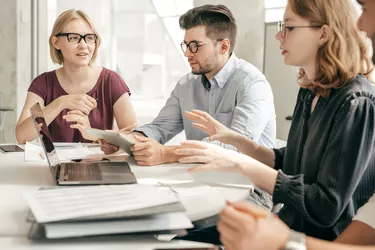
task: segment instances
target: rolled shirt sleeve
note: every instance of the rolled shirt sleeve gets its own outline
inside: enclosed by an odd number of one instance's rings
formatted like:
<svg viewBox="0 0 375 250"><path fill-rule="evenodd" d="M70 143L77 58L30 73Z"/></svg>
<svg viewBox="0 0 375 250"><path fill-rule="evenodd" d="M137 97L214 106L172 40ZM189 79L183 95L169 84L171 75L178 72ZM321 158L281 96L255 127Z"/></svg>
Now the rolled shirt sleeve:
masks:
<svg viewBox="0 0 375 250"><path fill-rule="evenodd" d="M179 94L179 83L176 87L172 92L165 105L161 110L156 118L149 124L140 127L135 129L135 131L144 133L146 136L154 139L162 144L164 144L184 129L184 126L182 118L180 103L178 98Z"/></svg>

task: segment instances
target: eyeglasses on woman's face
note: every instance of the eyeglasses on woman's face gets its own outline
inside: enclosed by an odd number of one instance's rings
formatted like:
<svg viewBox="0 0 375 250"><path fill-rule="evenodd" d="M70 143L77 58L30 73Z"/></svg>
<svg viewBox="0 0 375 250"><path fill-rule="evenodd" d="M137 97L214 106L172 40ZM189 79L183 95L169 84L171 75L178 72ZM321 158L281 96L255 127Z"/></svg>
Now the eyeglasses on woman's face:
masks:
<svg viewBox="0 0 375 250"><path fill-rule="evenodd" d="M86 44L95 44L97 39L97 35L95 34L89 34L81 35L77 33L60 33L56 35L57 37L62 36L66 36L69 43L75 44L79 44L83 38Z"/></svg>
<svg viewBox="0 0 375 250"><path fill-rule="evenodd" d="M282 37L285 38L286 38L287 31L291 31L296 28L320 28L324 25L314 25L298 26L286 25L284 21L279 21L278 24L278 31L281 32Z"/></svg>

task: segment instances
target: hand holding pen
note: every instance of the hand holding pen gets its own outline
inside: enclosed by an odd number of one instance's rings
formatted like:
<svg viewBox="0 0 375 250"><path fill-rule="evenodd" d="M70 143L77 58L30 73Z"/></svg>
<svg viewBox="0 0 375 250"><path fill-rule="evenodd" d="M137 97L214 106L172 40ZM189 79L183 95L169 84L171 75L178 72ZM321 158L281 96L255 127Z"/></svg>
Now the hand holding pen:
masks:
<svg viewBox="0 0 375 250"><path fill-rule="evenodd" d="M268 211L247 201L235 202L230 202L228 201L226 206L220 214L220 220L217 226L220 236L221 243L225 246L225 249L245 250L249 249L256 250L264 250L262 249L274 250L283 249L288 238L290 231L287 225L275 216L270 216L273 214Z"/></svg>

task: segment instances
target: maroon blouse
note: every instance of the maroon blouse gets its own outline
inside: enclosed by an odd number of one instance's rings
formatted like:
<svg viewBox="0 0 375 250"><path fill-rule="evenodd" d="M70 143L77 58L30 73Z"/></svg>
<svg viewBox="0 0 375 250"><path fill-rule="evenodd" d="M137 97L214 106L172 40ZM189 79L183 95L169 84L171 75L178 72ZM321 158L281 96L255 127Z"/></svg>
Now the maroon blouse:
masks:
<svg viewBox="0 0 375 250"><path fill-rule="evenodd" d="M89 116L89 120L92 128L105 129L113 129L114 121L114 113L113 106L116 102L123 94L128 93L130 96L130 90L119 74L109 69L103 68L96 84L87 94L97 100L97 107L90 112ZM27 90L38 95L44 100L46 106L62 95L67 95L67 94L58 81L55 71L51 71L42 74L35 78ZM64 109L48 127L51 135L53 142L88 142L82 136L79 130L70 128L70 123L65 121L62 117L68 113L69 109Z"/></svg>

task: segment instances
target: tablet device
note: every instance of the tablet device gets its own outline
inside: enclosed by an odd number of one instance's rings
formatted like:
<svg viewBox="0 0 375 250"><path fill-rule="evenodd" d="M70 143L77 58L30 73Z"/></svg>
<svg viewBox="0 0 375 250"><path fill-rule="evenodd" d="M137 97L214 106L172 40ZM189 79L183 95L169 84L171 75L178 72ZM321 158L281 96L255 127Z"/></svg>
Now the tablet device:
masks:
<svg viewBox="0 0 375 250"><path fill-rule="evenodd" d="M133 141L129 140L126 136L115 131L102 130L98 129L88 128L86 130L88 134L97 138L105 141L120 148L130 155L132 155L132 151L130 149L131 146L135 144Z"/></svg>
<svg viewBox="0 0 375 250"><path fill-rule="evenodd" d="M12 152L24 152L24 149L17 145L0 145L0 150L5 153Z"/></svg>

